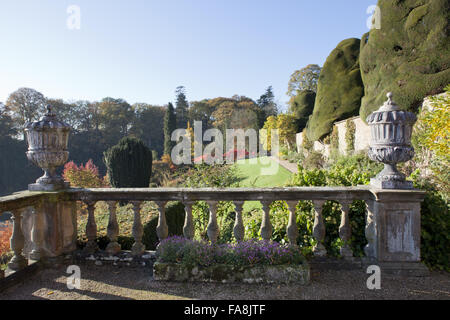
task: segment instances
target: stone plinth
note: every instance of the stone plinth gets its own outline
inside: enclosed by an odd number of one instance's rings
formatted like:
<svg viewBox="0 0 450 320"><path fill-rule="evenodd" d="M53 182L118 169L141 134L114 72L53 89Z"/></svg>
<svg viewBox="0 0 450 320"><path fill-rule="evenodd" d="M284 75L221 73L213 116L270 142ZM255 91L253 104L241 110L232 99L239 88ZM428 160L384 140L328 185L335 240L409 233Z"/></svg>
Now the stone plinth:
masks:
<svg viewBox="0 0 450 320"><path fill-rule="evenodd" d="M367 201L367 213L366 236L369 243L365 249L368 263L379 265L383 269L392 273L392 271L409 275L422 275L427 272L427 268L420 263L421 225L421 218L420 205L424 198L426 192L420 191L408 190L381 190L371 189L372 193L375 197L375 199Z"/></svg>
<svg viewBox="0 0 450 320"><path fill-rule="evenodd" d="M63 256L63 255L73 253L76 249L77 231L76 208L76 202L62 201L49 199L38 206L33 210L28 210L24 216L22 227L25 239L24 255L32 260L39 260L39 258L45 258L50 259Z"/></svg>

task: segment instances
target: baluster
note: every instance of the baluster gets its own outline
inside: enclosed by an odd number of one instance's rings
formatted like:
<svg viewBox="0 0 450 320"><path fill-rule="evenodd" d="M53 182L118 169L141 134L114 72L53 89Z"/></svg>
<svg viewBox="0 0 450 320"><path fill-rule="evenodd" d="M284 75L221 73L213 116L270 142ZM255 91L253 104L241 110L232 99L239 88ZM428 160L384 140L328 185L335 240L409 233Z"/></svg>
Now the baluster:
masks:
<svg viewBox="0 0 450 320"><path fill-rule="evenodd" d="M135 242L134 243L131 250L133 255L138 255L142 254L145 250L145 246L142 242L143 230L143 225L142 225L140 212L141 206L141 201L132 201L133 206L134 218L132 229L132 234Z"/></svg>
<svg viewBox="0 0 450 320"><path fill-rule="evenodd" d="M168 237L168 227L165 214L165 206L167 202L165 201L157 201L156 204L158 205L159 209L159 213L158 224L156 229L157 235L159 239L160 242Z"/></svg>
<svg viewBox="0 0 450 320"><path fill-rule="evenodd" d="M341 201L341 223L339 229L339 234L340 238L343 242L343 245L340 250L341 256L345 258L353 257L353 253L348 243L350 239L351 235L351 227L349 219L349 212L352 201Z"/></svg>
<svg viewBox="0 0 450 320"><path fill-rule="evenodd" d="M95 206L96 202L94 201L86 201L88 214L88 220L86 226L86 236L88 240L86 246L83 250L87 253L93 253L98 250L98 246L96 242L97 232L97 227L95 219Z"/></svg>
<svg viewBox="0 0 450 320"><path fill-rule="evenodd" d="M368 243L367 244L364 249L365 254L369 259L373 259L377 257L376 246L376 240L377 236L376 231L376 222L374 214L373 215L374 209L374 202L370 201L369 203L366 203L366 207L365 218L366 222L365 229L365 236Z"/></svg>
<svg viewBox="0 0 450 320"><path fill-rule="evenodd" d="M325 227L322 214L323 204L326 202L322 200L314 200L313 203L315 211L315 216L313 230L313 236L318 243L313 247L313 252L315 256L326 256L326 250L323 244L323 241L325 237Z"/></svg>
<svg viewBox="0 0 450 320"><path fill-rule="evenodd" d="M237 242L239 242L243 241L245 233L245 230L242 217L242 210L244 202L245 201L236 201L234 202L235 206L235 222L234 226L233 231L234 236Z"/></svg>
<svg viewBox="0 0 450 320"><path fill-rule="evenodd" d="M210 208L209 223L208 221L207 232L208 237L212 243L218 242L217 241L219 234L219 227L217 221L216 212L217 214L217 208L218 202L216 201L209 201L207 202Z"/></svg>
<svg viewBox="0 0 450 320"><path fill-rule="evenodd" d="M108 237L110 241L107 246L105 251L111 254L115 254L121 251L121 247L119 243L118 244L119 226L117 221L116 208L116 201L108 201L109 211L109 219L107 229L107 237Z"/></svg>
<svg viewBox="0 0 450 320"><path fill-rule="evenodd" d="M287 203L289 210L289 221L286 229L288 238L291 245L297 245L297 240L299 233L298 228L296 222L296 207L298 202L296 201L287 201Z"/></svg>
<svg viewBox="0 0 450 320"><path fill-rule="evenodd" d="M12 211L13 231L12 235L10 239L10 246L14 254L13 258L12 258L8 264L8 271L17 271L23 268L28 265L28 261L24 256L22 252L24 247L25 241L21 226L22 216L23 209L22 209Z"/></svg>
<svg viewBox="0 0 450 320"><path fill-rule="evenodd" d="M185 220L183 228L183 233L185 238L189 239L193 239L195 235L194 225L193 221L192 212L192 207L193 203L189 201L185 203Z"/></svg>
<svg viewBox="0 0 450 320"><path fill-rule="evenodd" d="M267 201L262 201L261 204L262 204L263 212L262 222L260 230L260 233L261 237L265 240L270 240L272 236L272 229L273 231L272 225L270 221L270 206L271 202Z"/></svg>
<svg viewBox="0 0 450 320"><path fill-rule="evenodd" d="M31 232L32 251L31 251L29 256L31 260L35 261L39 261L42 257L42 249L44 238L44 233L43 235L44 230L43 219L44 217L43 206L40 204L34 208L34 215L33 224Z"/></svg>

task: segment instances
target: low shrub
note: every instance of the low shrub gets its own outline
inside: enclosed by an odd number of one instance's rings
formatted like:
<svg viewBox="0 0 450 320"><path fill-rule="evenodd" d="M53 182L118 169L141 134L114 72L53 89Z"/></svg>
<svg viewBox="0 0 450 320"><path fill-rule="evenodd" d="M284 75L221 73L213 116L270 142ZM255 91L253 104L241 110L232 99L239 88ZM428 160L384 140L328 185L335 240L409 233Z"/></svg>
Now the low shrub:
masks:
<svg viewBox="0 0 450 320"><path fill-rule="evenodd" d="M287 160L291 163L298 163L304 161L305 158L303 154L302 153L298 153L294 151L292 151L288 153Z"/></svg>
<svg viewBox="0 0 450 320"><path fill-rule="evenodd" d="M421 258L429 268L450 271L450 218L448 198L445 194L437 190L437 188L427 180L423 180L419 174L412 174L410 178L413 182L416 189L426 190L425 200L421 203Z"/></svg>
<svg viewBox="0 0 450 320"><path fill-rule="evenodd" d="M168 227L169 236L179 235L183 235L183 229L185 217L185 208L183 204L178 201L173 202L169 202L166 206L165 212L166 220ZM148 223L144 225L144 231L143 235L142 242L145 246L147 250L154 250L158 244L159 240L157 235L156 230L158 223L158 216L154 216Z"/></svg>
<svg viewBox="0 0 450 320"><path fill-rule="evenodd" d="M326 162L326 161L322 153L312 150L308 152L306 156L302 162L302 166L309 169L319 168L323 168Z"/></svg>

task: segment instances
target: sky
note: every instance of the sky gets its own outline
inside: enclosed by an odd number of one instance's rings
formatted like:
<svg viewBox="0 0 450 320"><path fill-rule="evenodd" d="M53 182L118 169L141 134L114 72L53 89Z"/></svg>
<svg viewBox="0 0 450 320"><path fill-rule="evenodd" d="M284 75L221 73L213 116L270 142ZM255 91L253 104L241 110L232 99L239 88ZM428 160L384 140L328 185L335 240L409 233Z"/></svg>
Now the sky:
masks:
<svg viewBox="0 0 450 320"><path fill-rule="evenodd" d="M286 93L290 74L309 64L323 65L327 57L340 41L354 37L359 38L368 31L367 20L371 17L367 7L377 4L376 0L143 0L0 0L0 102L6 102L9 94L21 87L29 87L37 90L49 98L60 98L67 101L80 100L98 101L105 97L122 98L130 103L143 102L161 106L175 100L176 86L184 86L189 101L218 97L230 97L236 94L258 99L268 86L272 86L278 103L282 105L289 101Z"/></svg>

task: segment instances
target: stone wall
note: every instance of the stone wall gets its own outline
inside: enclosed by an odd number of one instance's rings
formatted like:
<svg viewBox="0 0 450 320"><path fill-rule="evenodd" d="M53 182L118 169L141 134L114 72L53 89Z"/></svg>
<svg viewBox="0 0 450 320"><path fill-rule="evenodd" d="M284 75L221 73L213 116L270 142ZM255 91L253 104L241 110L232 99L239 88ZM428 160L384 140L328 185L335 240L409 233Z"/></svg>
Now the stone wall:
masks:
<svg viewBox="0 0 450 320"><path fill-rule="evenodd" d="M363 151L368 149L371 137L370 128L359 116L348 118L355 123L356 128L355 133L355 144L354 148L356 152ZM346 123L348 119L334 123L334 126L338 128L339 146L339 153L345 155L347 147L345 139L346 130ZM330 150L330 146L325 144L320 141L314 141L314 150L321 153L328 158ZM303 140L302 133L298 133L296 136L297 148L297 152L302 152L302 142ZM422 109L432 111L430 96L425 98L422 104ZM447 95L447 93L442 93L435 96L437 97Z"/></svg>
<svg viewBox="0 0 450 320"><path fill-rule="evenodd" d="M362 151L366 150L369 146L370 138L370 129L368 125L364 123L364 121L358 116L349 119L354 123L356 128L355 133L355 151ZM334 126L338 128L339 146L339 154L346 154L347 145L345 139L345 135L347 130L346 125L347 120L343 120L335 123ZM330 145L325 144L319 141L314 141L314 150L321 153L326 157L330 156L329 155L330 149ZM302 144L303 140L302 133L298 133L296 136L297 147L297 151L300 153L302 149Z"/></svg>
<svg viewBox="0 0 450 320"><path fill-rule="evenodd" d="M358 116L349 119L354 123L356 128L355 132L355 136L354 149L356 152L365 150L369 147L370 139L371 139L370 130L369 126ZM347 145L345 137L347 131L346 124L347 120L343 120L335 123L335 125L338 129L339 143L339 154L346 154Z"/></svg>

